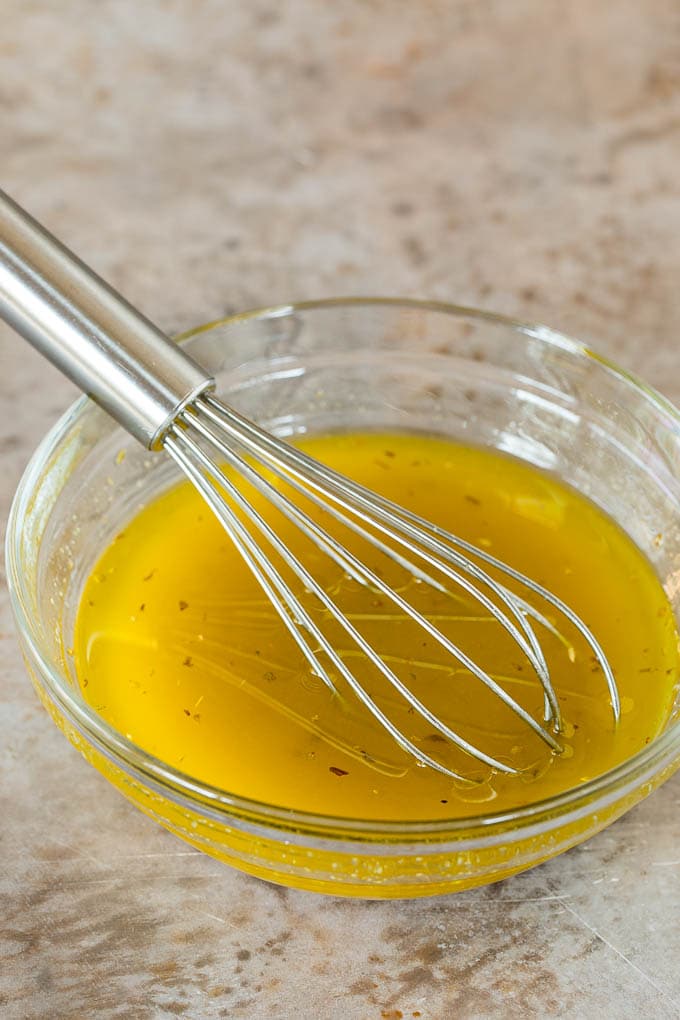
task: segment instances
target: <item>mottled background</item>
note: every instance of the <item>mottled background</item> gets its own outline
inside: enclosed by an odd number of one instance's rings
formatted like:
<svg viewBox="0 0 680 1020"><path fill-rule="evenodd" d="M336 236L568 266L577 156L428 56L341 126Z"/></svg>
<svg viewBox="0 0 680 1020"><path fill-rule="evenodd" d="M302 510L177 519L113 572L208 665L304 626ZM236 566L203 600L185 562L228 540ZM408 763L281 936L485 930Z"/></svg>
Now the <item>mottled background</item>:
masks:
<svg viewBox="0 0 680 1020"><path fill-rule="evenodd" d="M59 0L3 0L0 36L0 182L170 332L258 304L342 294L392 294L447 299L541 320L588 340L680 401L680 8L676 0L334 0L246 0ZM67 745L40 708L21 668L4 589L0 593L0 843L0 1013L7 1020L174 1017L349 1018L680 1017L680 777L589 844L535 871L485 890L423 902L361 903L289 892L243 877L186 848L130 807ZM3 517L31 448L72 396L72 389L5 329L0 332L0 512Z"/></svg>

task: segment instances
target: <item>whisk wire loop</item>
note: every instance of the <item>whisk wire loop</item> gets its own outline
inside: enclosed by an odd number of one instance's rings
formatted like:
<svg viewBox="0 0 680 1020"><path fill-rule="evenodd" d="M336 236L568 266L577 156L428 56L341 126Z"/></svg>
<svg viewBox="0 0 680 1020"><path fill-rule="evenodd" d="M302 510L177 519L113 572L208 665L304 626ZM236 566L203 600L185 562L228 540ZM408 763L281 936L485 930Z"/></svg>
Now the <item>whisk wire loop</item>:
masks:
<svg viewBox="0 0 680 1020"><path fill-rule="evenodd" d="M289 553L261 516L254 510L225 476L215 477L220 474L207 456L189 437L177 433L173 427L165 442L167 451L199 491L225 528L315 673L335 692L337 688L302 632L302 628L310 633L332 664L373 716L402 748L422 765L430 767L454 779L465 778L422 751L391 721L364 689L305 609L268 558L215 488L216 483L227 490L240 507L279 551L299 577L322 602L338 622L344 621L347 632L355 639L361 650L394 686L436 729L473 757L500 771L512 773L516 770L482 752L450 730L409 691L343 615L319 585ZM209 481L201 468L213 478Z"/></svg>
<svg viewBox="0 0 680 1020"><path fill-rule="evenodd" d="M604 676L608 689L614 722L620 719L620 698L615 677L604 650L588 626L566 603L551 591L488 552L424 519L309 457L301 451L283 442L209 394L203 394L192 406L226 430L239 443L270 466L276 464L295 473L307 483L357 514L362 507L372 526L377 521L385 523L391 531L399 528L407 535L431 550L437 558L434 562L439 568L439 557L466 571L482 583L490 582L506 606L519 608L521 621L529 616L550 630L556 630L550 621L530 603L503 585L497 585L467 556L473 556L516 582L552 607L572 625L590 647ZM540 646L535 642L542 668L536 670L542 682L547 678L544 689L555 717L559 718L559 707ZM531 629L528 641L537 641Z"/></svg>
<svg viewBox="0 0 680 1020"><path fill-rule="evenodd" d="M546 702L546 720L559 733L559 709L538 642L520 607L524 602L474 564L462 563L480 583L487 584L520 623L521 631L487 595L441 560L435 559L432 550L448 552L447 558L458 565L462 556L442 543L449 535L443 531L435 538L427 535L424 550L394 528L388 529L382 512L379 521L341 496L328 501L328 482L310 483L308 458L287 465L287 453L299 453L276 439L267 444L267 456L262 453L258 428L210 397L202 397L182 413L166 437L165 448L203 495L232 538L311 667L328 687L338 690L309 640L309 635L357 697L400 746L422 764L458 779L460 775L424 752L397 727L366 690L335 649L227 501L226 494L304 586L328 612L390 685L430 726L471 757L501 772L515 773L519 770L485 753L444 723L406 686L258 512L229 477L216 464L191 433L208 443L224 462L259 491L349 576L383 594L511 709L556 753L562 749L556 738L486 672L399 593L307 515L248 461L254 457L271 472L411 573L441 591L448 591L435 578L360 525L359 521L366 521L479 600L511 635L528 658L543 686ZM224 418L233 418L235 434L224 434ZM249 453L247 461L235 451L234 443ZM409 534L417 528L409 521L405 530ZM241 420L245 426L245 442L240 435ZM359 520L354 520L342 509L355 513Z"/></svg>
<svg viewBox="0 0 680 1020"><path fill-rule="evenodd" d="M392 546L386 544L358 522L362 521L422 559L479 602L504 628L525 654L544 687L548 704L546 721L553 720L557 729L561 726L560 711L543 653L518 599L510 592L485 573L454 553L454 561L474 576L480 584L488 586L515 617L516 624L482 590L446 564L398 533L395 527L390 529L337 496L323 498L306 477L304 485L297 470L282 467L277 460L259 458L273 474L397 564L404 568L415 578L444 593L448 593L448 589L411 560L404 557ZM225 455L226 444L197 417L185 415L184 421L188 420ZM366 583L366 566L354 558L356 569L363 572L362 583ZM336 550L344 555L347 551L338 543L334 543ZM259 484L261 476L253 476L251 471L251 479L255 485ZM373 574L368 583L380 585ZM339 510L339 506L352 513L353 517ZM250 451L251 456L258 460L257 455ZM326 533L322 533L327 540L331 537ZM351 568L349 573L356 576ZM294 512L296 508L289 503Z"/></svg>
<svg viewBox="0 0 680 1020"><path fill-rule="evenodd" d="M383 594L518 715L555 751L562 750L555 738L541 725L485 671L379 576L333 538L240 457L231 450L228 444L191 413L183 415L183 422L191 424L240 475L246 478L292 522L298 526L320 548L358 580ZM275 466L270 470L383 553L398 562L415 576L430 582L428 575L331 505L305 488ZM464 578L442 565L437 564L444 573L480 601L511 634L534 665L531 651L516 628L483 593L478 591ZM490 763L489 757L465 742L433 716L390 671L389 680L416 710L452 741L485 762ZM338 608L332 615L347 630L344 614ZM413 552L417 552L434 565L434 561L410 543L404 543ZM373 652L370 659L383 671L381 659ZM250 514L253 510L246 502L243 508ZM437 582L431 581L438 589L443 590ZM297 560L295 568L303 569ZM356 631L350 635L356 640Z"/></svg>

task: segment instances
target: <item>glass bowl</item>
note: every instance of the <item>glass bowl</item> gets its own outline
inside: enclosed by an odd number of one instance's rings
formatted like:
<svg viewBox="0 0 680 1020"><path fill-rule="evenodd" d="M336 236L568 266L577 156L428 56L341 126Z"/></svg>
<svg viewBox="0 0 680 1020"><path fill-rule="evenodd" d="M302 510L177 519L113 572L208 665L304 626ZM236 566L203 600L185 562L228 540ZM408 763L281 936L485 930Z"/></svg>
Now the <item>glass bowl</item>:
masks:
<svg viewBox="0 0 680 1020"><path fill-rule="evenodd" d="M665 732L615 770L557 797L510 812L490 813L466 820L371 823L284 810L205 785L151 757L105 723L80 697L69 652L79 595L87 575L106 545L141 505L176 479L170 459L143 450L90 401L81 399L44 439L25 473L12 508L7 537L9 582L22 650L35 687L53 719L89 762L143 811L189 843L246 872L286 885L349 896L408 897L440 894L498 880L549 859L603 829L667 778L680 764L680 698ZM625 529L656 568L677 614L680 608L680 415L663 398L583 345L548 329L465 308L417 301L364 299L314 302L257 311L204 325L181 338L193 356L215 374L221 397L280 436L348 429L421 430L504 451L557 474L598 504Z"/></svg>

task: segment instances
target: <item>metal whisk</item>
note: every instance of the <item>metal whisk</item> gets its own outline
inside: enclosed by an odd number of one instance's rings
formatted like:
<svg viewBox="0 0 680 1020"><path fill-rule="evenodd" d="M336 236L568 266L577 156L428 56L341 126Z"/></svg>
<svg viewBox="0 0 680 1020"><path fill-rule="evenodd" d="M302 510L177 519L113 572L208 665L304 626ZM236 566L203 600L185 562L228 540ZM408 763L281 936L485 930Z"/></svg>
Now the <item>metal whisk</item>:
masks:
<svg viewBox="0 0 680 1020"><path fill-rule="evenodd" d="M423 750L368 689L366 672L378 677L396 701L470 759L507 774L519 769L490 755L445 722L403 680L329 590L291 549L246 493L251 490L274 506L282 519L301 531L312 550L333 562L342 575L378 594L493 694L552 750L560 754L561 713L536 626L559 634L555 619L566 621L585 642L604 675L615 723L620 713L617 685L602 648L583 621L553 593L485 552L339 474L259 427L213 397L214 380L193 360L0 191L0 316L150 450L165 450L195 486L224 527L302 653L312 673L334 691L343 683L401 748L421 764L458 779L461 774ZM462 592L500 626L529 664L542 692L543 718L536 718L409 599L404 590L336 537L338 527L416 584L455 598ZM329 637L321 618L351 642L353 669ZM326 528L304 507L315 507L330 524Z"/></svg>

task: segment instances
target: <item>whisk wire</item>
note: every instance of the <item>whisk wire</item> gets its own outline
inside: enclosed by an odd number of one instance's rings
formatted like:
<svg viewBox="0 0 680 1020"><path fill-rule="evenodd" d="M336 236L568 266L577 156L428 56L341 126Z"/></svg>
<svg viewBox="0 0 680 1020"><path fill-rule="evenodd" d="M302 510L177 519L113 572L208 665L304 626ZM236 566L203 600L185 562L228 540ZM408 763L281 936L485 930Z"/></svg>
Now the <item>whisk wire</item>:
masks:
<svg viewBox="0 0 680 1020"><path fill-rule="evenodd" d="M224 500L217 499L213 482L208 481L192 457L210 474L219 473L200 448L187 436L178 434L172 429L166 440L167 451L199 491L234 541L238 550L260 584L315 673L335 692L336 687L299 628L304 627L316 640L328 658L372 715L402 748L419 762L454 779L466 778L425 753L399 730L362 687L271 563ZM413 696L342 615L332 601L308 573L300 569L299 578L305 580L338 621L346 620L346 629L364 652L393 684L434 727L474 757L501 771L512 773L516 770L474 748L447 727ZM285 555L285 548L258 513L251 508L231 482L222 476L219 481L220 486L226 488L238 504Z"/></svg>
<svg viewBox="0 0 680 1020"><path fill-rule="evenodd" d="M371 524L376 530L389 537L436 569L480 603L505 629L525 654L544 686L549 706L546 720L555 720L556 729L560 728L559 706L551 684L546 662L534 633L517 605L514 595L482 571L476 570L477 581L486 585L506 604L515 617L523 633L495 603L463 576L412 543L349 505L345 500L336 499L338 504L353 513L359 520ZM265 461L266 466L273 474L397 564L405 569L415 578L448 595L450 591L412 561L404 557L326 499L321 498L314 489L301 483L297 474L291 474L276 463ZM191 424L205 437L210 439L224 456L228 447L200 419L192 415ZM375 574L367 580L365 566L354 558L355 565L364 575L362 583L378 584ZM347 551L338 543L333 542L336 550L344 555ZM261 478L251 473L251 481L257 485ZM317 528L316 533L332 541L331 537ZM289 502L292 513L296 512L294 505ZM355 576L354 569L348 572Z"/></svg>
<svg viewBox="0 0 680 1020"><path fill-rule="evenodd" d="M358 515L360 506L366 511L366 518L373 526L377 520L387 525L390 536L397 527L407 535L431 549L436 556L450 561L483 583L490 581L505 604L519 608L521 621L527 615L554 632L554 627L534 606L502 585L498 585L465 556L454 551L459 548L469 556L473 556L514 580L558 611L575 629L590 647L603 674L607 685L615 725L620 719L620 699L615 677L602 647L584 621L562 600L552 592L491 554L456 536L316 461L275 437L208 394L204 394L194 404L198 411L225 429L251 453L270 464L277 464L298 474L306 482ZM540 646L536 643L542 667L537 670L553 713L559 719L559 707ZM535 636L532 631L527 640L535 642ZM350 506L347 501L348 494L354 501ZM436 559L433 565L441 567Z"/></svg>
<svg viewBox="0 0 680 1020"><path fill-rule="evenodd" d="M477 566L444 544L441 538L455 538L442 531L434 539L420 533L407 521L403 526L399 515L402 509L381 498L380 505L389 509L380 516L371 512L374 494L332 471L272 437L211 397L199 401L196 408L223 430L228 428L233 439L247 448L248 452L271 471L313 502L416 576L442 591L441 586L412 562L403 558L391 547L384 544L345 514L339 512L329 500L422 559L478 601L503 627L523 651L543 686L546 702L545 722L552 721L557 731L561 728L560 709L541 647L526 618L521 600ZM486 586L514 617L522 633L501 609L476 586L447 565L445 559L474 577L477 582ZM369 497L368 511L349 502L346 493L350 487ZM206 426L192 415L193 422L198 429ZM413 544L414 536L426 549ZM260 430L266 453L260 448ZM317 475L322 476L322 482L315 481Z"/></svg>
<svg viewBox="0 0 680 1020"><path fill-rule="evenodd" d="M362 582L380 591L421 627L519 716L555 751L562 750L556 739L484 671L398 593L321 528L231 449L225 441L191 411L182 416L180 425L174 427L167 441L168 450L196 484L234 538L241 553L261 584L265 573L268 581L264 589L272 599L272 583L283 601L272 600L311 666L331 688L334 684L298 629L303 626L314 637L330 660L364 704L400 745L420 761L452 776L458 775L421 751L385 716L335 652L298 600L231 510L220 498L213 486L227 492L302 582L318 599L397 692L438 732L471 756L500 771L515 772L514 768L490 756L461 737L426 707L387 665L258 513L187 432L188 428L195 429L239 475L244 476L343 569ZM334 516L391 556L393 550L331 507ZM415 565L396 554L399 561L413 572L422 573ZM423 556L422 551L407 543L410 550ZM312 495L296 483L295 488L307 495ZM324 507L329 507L315 496L313 501ZM277 471L278 476L291 481L287 475ZM513 638L521 638L513 627ZM461 579L467 590L470 584Z"/></svg>
<svg viewBox="0 0 680 1020"><path fill-rule="evenodd" d="M484 670L381 578L328 534L233 451L224 440L193 415L185 415L183 421L196 429L238 473L245 477L291 521L343 568L349 559L350 574L387 597L519 716L556 752L562 748L552 735L542 726ZM355 522L299 485L275 467L274 472L319 506L391 558L396 559L411 572L428 578L413 564L397 554L388 546L368 533ZM429 713L423 704L390 672L388 679L423 717L440 723L435 727L459 746L488 763L490 758L464 741ZM530 658L531 654L517 631L492 602L452 571L445 569L446 573L482 602L504 625ZM346 618L338 608L332 615L347 630ZM371 649L371 658L385 676L380 657ZM405 543L412 551L424 555L409 543ZM245 502L246 513L253 509ZM214 477L220 482L222 475ZM296 560L296 567L302 566Z"/></svg>

